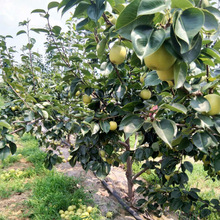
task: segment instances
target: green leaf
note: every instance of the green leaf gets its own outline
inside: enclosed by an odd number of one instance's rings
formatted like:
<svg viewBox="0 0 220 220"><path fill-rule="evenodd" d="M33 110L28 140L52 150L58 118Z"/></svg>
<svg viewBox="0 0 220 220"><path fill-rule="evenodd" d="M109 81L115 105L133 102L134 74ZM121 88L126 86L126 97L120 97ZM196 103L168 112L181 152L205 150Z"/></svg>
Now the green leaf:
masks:
<svg viewBox="0 0 220 220"><path fill-rule="evenodd" d="M76 25L76 30L78 31L79 30L85 25L89 22L89 18L88 17L86 18L80 22Z"/></svg>
<svg viewBox="0 0 220 220"><path fill-rule="evenodd" d="M122 163L126 163L127 160L130 155L130 151L125 151L120 157L120 158L122 162Z"/></svg>
<svg viewBox="0 0 220 220"><path fill-rule="evenodd" d="M31 12L32 13L45 13L46 15L46 11L42 9L36 9Z"/></svg>
<svg viewBox="0 0 220 220"><path fill-rule="evenodd" d="M208 11L204 9L203 8L203 12L205 16L205 21L203 27L206 31L216 31L218 28L218 22L216 18L213 14Z"/></svg>
<svg viewBox="0 0 220 220"><path fill-rule="evenodd" d="M164 106L169 109L173 111L178 112L185 114L187 114L187 108L183 105L178 103L174 103L170 105L169 104L165 104Z"/></svg>
<svg viewBox="0 0 220 220"><path fill-rule="evenodd" d="M153 124L152 124L155 131L160 138L171 147L173 146L171 144L173 140L175 135L176 135L177 128L175 123L173 123L173 121L165 119L164 119L159 122L158 121L154 121Z"/></svg>
<svg viewBox="0 0 220 220"><path fill-rule="evenodd" d="M10 150L12 155L15 154L15 153L17 149L17 147L15 143L11 142L9 142Z"/></svg>
<svg viewBox="0 0 220 220"><path fill-rule="evenodd" d="M116 87L116 92L115 93L118 100L119 98L119 100L123 98L126 92L126 88L125 85L118 85L120 86Z"/></svg>
<svg viewBox="0 0 220 220"><path fill-rule="evenodd" d="M59 4L58 9L59 9L64 6L63 10L62 11L62 15L65 13L71 8L79 2L81 0L64 0Z"/></svg>
<svg viewBox="0 0 220 220"><path fill-rule="evenodd" d="M2 149L0 149L0 159L3 160L10 154L10 150L9 147L5 146L7 147L5 147Z"/></svg>
<svg viewBox="0 0 220 220"><path fill-rule="evenodd" d="M10 129L11 128L10 124L9 124L4 120L0 120L0 126Z"/></svg>
<svg viewBox="0 0 220 220"><path fill-rule="evenodd" d="M212 48L205 48L200 52L206 54L218 60L219 62L220 60L220 54L218 53L219 52Z"/></svg>
<svg viewBox="0 0 220 220"><path fill-rule="evenodd" d="M137 101L133 101L135 102L131 102L123 106L122 109L124 111L132 112L136 109L135 108L141 109L139 108L144 108L145 104L144 106L143 102Z"/></svg>
<svg viewBox="0 0 220 220"><path fill-rule="evenodd" d="M200 112L206 112L210 111L210 105L208 101L208 100L201 96L196 96L198 97L193 97L195 98L190 101L190 103L191 107L197 111Z"/></svg>
<svg viewBox="0 0 220 220"><path fill-rule="evenodd" d="M185 161L183 165L184 165L185 169L189 171L191 174L193 170L193 166L191 162L187 161Z"/></svg>
<svg viewBox="0 0 220 220"><path fill-rule="evenodd" d="M171 0L141 0L140 4L138 8L138 12L137 14L138 16L143 15L154 14L158 12L160 12L167 8L171 3Z"/></svg>
<svg viewBox="0 0 220 220"><path fill-rule="evenodd" d="M92 135L96 134L100 129L100 127L98 123L96 123L92 122L91 125L91 127Z"/></svg>
<svg viewBox="0 0 220 220"><path fill-rule="evenodd" d="M202 152L207 154L208 152L207 150L209 146L213 143L211 136L210 136L205 132L197 132L197 133L193 135L192 139L195 146L201 151L202 151Z"/></svg>
<svg viewBox="0 0 220 220"><path fill-rule="evenodd" d="M53 32L57 35L59 35L61 31L61 27L59 26L53 26L52 31Z"/></svg>
<svg viewBox="0 0 220 220"><path fill-rule="evenodd" d="M50 2L48 5L48 10L50 10L51 9L59 6L59 2L53 1L55 2Z"/></svg>
<svg viewBox="0 0 220 220"><path fill-rule="evenodd" d="M128 25L132 22L136 20L137 18L137 14L139 5L141 1L142 0L135 0L133 1L128 5L126 7L121 13L117 19L116 26L116 30L120 29Z"/></svg>
<svg viewBox="0 0 220 220"><path fill-rule="evenodd" d="M174 65L174 80L175 88L178 88L182 87L186 79L187 73L187 67L186 63L182 62L176 62Z"/></svg>
<svg viewBox="0 0 220 220"><path fill-rule="evenodd" d="M160 48L164 42L166 37L166 34L164 29L160 29L158 30L154 30L152 31L148 41L147 47L146 45L144 56L148 56L152 54Z"/></svg>
<svg viewBox="0 0 220 220"><path fill-rule="evenodd" d="M181 25L182 25L184 31L186 32L189 39L193 38L194 36L198 34L203 25L205 20L203 12L200 9L196 8L189 8L185 10L184 10L180 16L181 21ZM181 39L181 36L177 36L180 37Z"/></svg>
<svg viewBox="0 0 220 220"><path fill-rule="evenodd" d="M24 121L29 122L27 121L32 121L34 118L34 112L30 111L26 111L28 112L25 112L24 117L25 115L24 120Z"/></svg>
<svg viewBox="0 0 220 220"><path fill-rule="evenodd" d="M71 95L74 95L76 92L78 83L82 80L80 78L76 78L72 80L70 87L70 91Z"/></svg>
<svg viewBox="0 0 220 220"><path fill-rule="evenodd" d="M5 146L5 141L0 141L0 149L3 149Z"/></svg>
<svg viewBox="0 0 220 220"><path fill-rule="evenodd" d="M108 40L108 38L106 37L102 39L98 44L96 50L97 48L97 52L98 58L102 59L102 57L103 57L106 46L106 44Z"/></svg>
<svg viewBox="0 0 220 220"><path fill-rule="evenodd" d="M211 215L212 211L211 213L211 210L204 208L206 209L202 209L200 214L200 218L202 218L202 219L210 215Z"/></svg>
<svg viewBox="0 0 220 220"><path fill-rule="evenodd" d="M159 79L157 74L156 71L152 71L148 73L147 74L145 78L145 82L144 80L145 84L146 87L150 86L154 86L157 85L161 83L161 80Z"/></svg>
<svg viewBox="0 0 220 220"><path fill-rule="evenodd" d="M220 171L220 156L218 155L215 159L214 157L214 162L213 160L215 170L216 172Z"/></svg>
<svg viewBox="0 0 220 220"><path fill-rule="evenodd" d="M184 9L189 8L195 6L188 0L180 0L182 1L178 0L171 0L172 4L171 2L171 7L174 8L179 8Z"/></svg>
<svg viewBox="0 0 220 220"><path fill-rule="evenodd" d="M133 134L141 128L144 122L144 119L139 117L140 116L134 115L126 115L122 120L119 126L119 130L124 130L125 136L126 141L132 134Z"/></svg>
<svg viewBox="0 0 220 220"><path fill-rule="evenodd" d="M22 30L21 30L19 31L18 31L16 35L17 35L17 36L25 33L26 35L26 31Z"/></svg>
<svg viewBox="0 0 220 220"><path fill-rule="evenodd" d="M98 21L98 20L102 15L105 9L105 5L103 4L101 8L97 7L97 5L92 3L88 8L87 11L87 13L90 19L96 22Z"/></svg>
<svg viewBox="0 0 220 220"><path fill-rule="evenodd" d="M31 30L37 33L43 32L44 33L48 33L50 32L46 29L40 28L31 28Z"/></svg>
<svg viewBox="0 0 220 220"><path fill-rule="evenodd" d="M152 27L151 27L144 25L140 25L142 26L138 26L132 30L131 35L131 39L133 46L135 52L137 56L138 57L142 60L144 58L147 44L150 36L153 30Z"/></svg>
<svg viewBox="0 0 220 220"><path fill-rule="evenodd" d="M186 52L181 54L181 55L183 59L186 63L190 63L196 59L199 55L201 51L202 43L202 38L199 33L193 40L193 42L191 44L191 49Z"/></svg>
<svg viewBox="0 0 220 220"><path fill-rule="evenodd" d="M110 129L110 125L108 121L105 121L101 120L100 122L100 126L102 130L106 133L108 133Z"/></svg>
<svg viewBox="0 0 220 220"><path fill-rule="evenodd" d="M73 17L75 17L79 18L84 17L86 13L84 13L88 11L87 10L90 5L88 2L84 1L83 1L79 3L75 10Z"/></svg>

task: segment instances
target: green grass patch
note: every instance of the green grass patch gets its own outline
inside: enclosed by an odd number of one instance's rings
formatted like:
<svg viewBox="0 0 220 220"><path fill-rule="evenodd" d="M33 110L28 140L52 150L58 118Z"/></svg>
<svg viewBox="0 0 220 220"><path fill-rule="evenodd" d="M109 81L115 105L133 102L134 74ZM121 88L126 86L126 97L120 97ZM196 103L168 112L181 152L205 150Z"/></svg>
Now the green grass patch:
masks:
<svg viewBox="0 0 220 220"><path fill-rule="evenodd" d="M78 188L77 185L78 181L70 177L68 177L54 171L51 171L48 175L41 179L37 179L33 184L34 187L32 192L33 192L32 196L27 203L30 211L29 216L33 219L42 219L46 220L57 219L61 219L59 213L60 210L67 210L68 207L73 204L77 204L79 199L81 199L83 203L92 203L92 200L89 199L89 195L85 192L83 188Z"/></svg>

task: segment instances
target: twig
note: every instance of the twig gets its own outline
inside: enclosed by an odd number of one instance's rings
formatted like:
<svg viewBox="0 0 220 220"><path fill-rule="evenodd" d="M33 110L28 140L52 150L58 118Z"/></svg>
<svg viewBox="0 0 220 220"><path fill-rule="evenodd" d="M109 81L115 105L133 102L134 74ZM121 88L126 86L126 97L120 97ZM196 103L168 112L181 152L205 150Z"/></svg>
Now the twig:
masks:
<svg viewBox="0 0 220 220"><path fill-rule="evenodd" d="M133 176L132 181L134 181L143 173L150 168L147 167L145 168Z"/></svg>

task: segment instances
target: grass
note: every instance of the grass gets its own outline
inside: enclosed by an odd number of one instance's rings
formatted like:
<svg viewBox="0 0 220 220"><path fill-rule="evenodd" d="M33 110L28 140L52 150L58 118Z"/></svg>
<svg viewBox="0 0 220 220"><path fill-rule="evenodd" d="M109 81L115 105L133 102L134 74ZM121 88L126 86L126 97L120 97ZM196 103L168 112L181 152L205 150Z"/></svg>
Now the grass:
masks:
<svg viewBox="0 0 220 220"><path fill-rule="evenodd" d="M70 177L65 176L61 174L51 171L45 178L41 179L37 179L34 183L34 187L32 192L32 196L27 203L27 205L30 209L32 213L32 219L42 219L46 220L55 219L60 219L59 210L67 210L68 206L73 204L77 204L79 199L82 199L83 202L87 201L91 203L91 200L88 199L88 196L82 188L77 187L77 181Z"/></svg>
<svg viewBox="0 0 220 220"><path fill-rule="evenodd" d="M0 164L1 169L0 170L0 199L6 199L16 193L21 194L26 191L29 191L30 196L26 200L21 203L24 210L26 210L16 218L26 218L36 220L42 220L40 219L49 220L53 219L60 220L61 218L59 212L61 210L65 210L72 205L76 205L78 209L81 206L90 205L94 206L94 202L90 199L91 195L85 191L83 187L80 187L80 180L75 179L72 177L68 177L60 173L53 169L52 171L45 169L43 164L46 154L39 149L37 140L27 133L22 138L18 140L18 150L16 155L10 156ZM97 209L91 216L97 220L101 219L100 211ZM26 164L26 166L19 170L16 169L22 164L22 159ZM0 215L0 220L6 220L8 216ZM82 219L76 216L70 219ZM20 173L20 175L16 175Z"/></svg>
<svg viewBox="0 0 220 220"><path fill-rule="evenodd" d="M193 164L194 168L193 167L193 172L191 173L187 171L186 172L189 178L189 181L187 186L186 186L188 189L193 188L198 188L202 191L197 194L202 198L210 201L212 199L220 199L220 193L219 182L216 178L216 181L212 181L212 179L207 176L207 172L203 170L203 164L198 162ZM144 173L140 176L150 184L154 184L160 182L159 178L153 173L150 174ZM141 163L137 162L138 163L134 163L132 168L134 173L138 173L141 169ZM216 213L212 213L211 215L206 218L209 220L215 220L219 218Z"/></svg>

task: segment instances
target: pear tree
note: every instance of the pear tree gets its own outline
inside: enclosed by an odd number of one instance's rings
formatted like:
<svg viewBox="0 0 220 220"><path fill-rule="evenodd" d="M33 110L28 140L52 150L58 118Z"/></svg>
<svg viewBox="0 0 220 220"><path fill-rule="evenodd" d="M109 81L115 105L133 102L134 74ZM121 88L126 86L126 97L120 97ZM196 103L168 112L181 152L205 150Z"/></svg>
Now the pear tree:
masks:
<svg viewBox="0 0 220 220"><path fill-rule="evenodd" d="M85 170L91 170L100 178L105 178L113 166L124 164L127 182L129 204L160 216L168 207L172 210L177 210L187 219L199 217L204 218L213 213L217 216L220 211L220 204L218 199L207 200L201 197L199 188L189 188L187 184L189 179L186 171L193 172L193 161L201 161L209 177L215 181L220 181L220 82L220 55L219 22L220 12L211 2L200 0L93 0L63 0L50 2L47 9L36 9L31 13L38 13L45 21L45 26L29 29L29 21L19 22L22 29L16 35L27 36L27 44L22 48L21 63L14 62L15 49L7 46L7 39L12 36L0 36L0 60L3 82L0 86L0 91L5 103L1 110L0 127L1 131L0 154L1 159L16 152L16 144L13 138L13 134L23 135L24 132L31 132L39 141L39 145L47 147L46 167L50 169L57 163L61 163L64 159L59 152L59 147L65 145L69 147L70 156L67 161L74 167L78 161ZM64 32L61 27L50 25L50 10L58 9L62 13L72 13L66 24L68 31ZM33 31L47 36L45 62L40 54L34 51L35 40L30 36ZM155 173L155 183L150 185L138 178L144 173ZM134 173L132 167L136 163L141 164L141 172ZM141 199L136 203L134 197L135 193L141 194ZM71 143L70 136L75 135L75 142ZM138 185L135 192L134 184Z"/></svg>

